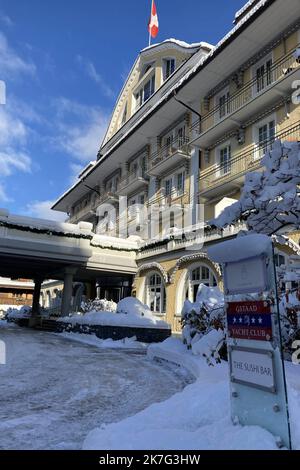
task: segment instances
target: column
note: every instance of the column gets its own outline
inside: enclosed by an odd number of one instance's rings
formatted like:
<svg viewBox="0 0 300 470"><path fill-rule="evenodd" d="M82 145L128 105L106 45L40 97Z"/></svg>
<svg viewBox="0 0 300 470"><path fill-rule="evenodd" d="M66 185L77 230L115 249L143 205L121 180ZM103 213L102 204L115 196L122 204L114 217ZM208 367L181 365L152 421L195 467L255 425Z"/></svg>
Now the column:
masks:
<svg viewBox="0 0 300 470"><path fill-rule="evenodd" d="M35 279L34 282L34 289L32 303L32 317L35 317L39 315L40 311L40 299L41 291L42 279Z"/></svg>
<svg viewBox="0 0 300 470"><path fill-rule="evenodd" d="M198 192L199 162L199 148L193 145L191 150L190 169L190 196L189 201L192 211L191 223L194 225L198 222L197 217L197 206L198 200L197 196Z"/></svg>
<svg viewBox="0 0 300 470"><path fill-rule="evenodd" d="M73 280L76 269L72 268L67 268L65 269L64 278L64 285L62 298L61 311L61 316L68 316L70 312L72 296L73 288Z"/></svg>

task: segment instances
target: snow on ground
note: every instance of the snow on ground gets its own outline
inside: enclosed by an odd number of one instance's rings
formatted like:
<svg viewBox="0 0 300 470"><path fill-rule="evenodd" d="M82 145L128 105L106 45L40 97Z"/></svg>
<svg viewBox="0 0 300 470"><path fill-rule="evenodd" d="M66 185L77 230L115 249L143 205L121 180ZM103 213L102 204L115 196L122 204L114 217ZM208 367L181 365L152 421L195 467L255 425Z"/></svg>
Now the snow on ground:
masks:
<svg viewBox="0 0 300 470"><path fill-rule="evenodd" d="M99 338L93 334L84 334L69 332L64 332L62 333L58 333L59 336L64 338L73 340L78 341L82 343L95 346L101 348L124 349L146 349L147 345L145 343L137 342L136 337L130 338L125 338L121 340L117 340L109 339L104 340Z"/></svg>
<svg viewBox="0 0 300 470"><path fill-rule="evenodd" d="M99 427L90 432L84 443L83 449L121 449L139 449L216 450L220 449L239 450L255 449L260 450L277 450L275 439L269 432L258 426L252 426L242 427L238 425L234 426L231 421L228 373L228 366L225 362L215 367L208 367L204 360L189 353L179 339L169 338L163 344L151 345L148 349L148 354L151 358L157 356L186 365L198 380L164 402L152 405L141 412L118 423L114 423ZM300 376L298 367L288 363L287 368L290 403L290 408L294 448L300 449Z"/></svg>
<svg viewBox="0 0 300 470"><path fill-rule="evenodd" d="M190 378L184 371L174 367L162 366L148 360L143 351L130 351L99 348L68 340L60 335L30 330L2 322L5 327L0 329L0 339L5 341L7 350L7 365L0 365L0 394L2 403L0 409L0 449L80 449L85 438L90 430L105 423L117 422L137 413L154 403L167 399L173 394L183 389Z"/></svg>

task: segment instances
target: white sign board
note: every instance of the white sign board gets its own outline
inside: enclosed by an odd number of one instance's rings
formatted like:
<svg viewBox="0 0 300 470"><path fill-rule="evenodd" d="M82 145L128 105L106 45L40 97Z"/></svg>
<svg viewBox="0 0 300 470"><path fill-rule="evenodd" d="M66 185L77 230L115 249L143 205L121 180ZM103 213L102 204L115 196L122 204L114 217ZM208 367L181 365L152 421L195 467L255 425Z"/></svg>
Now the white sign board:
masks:
<svg viewBox="0 0 300 470"><path fill-rule="evenodd" d="M256 257L254 258L246 259L238 262L226 263L224 267L224 277L225 291L227 295L231 295L243 293L260 292L267 290L267 282L266 263L264 257Z"/></svg>
<svg viewBox="0 0 300 470"><path fill-rule="evenodd" d="M274 393L276 392L276 387L274 365L274 357L273 352L256 349L241 348L237 347L231 347L230 364L231 381L253 387Z"/></svg>

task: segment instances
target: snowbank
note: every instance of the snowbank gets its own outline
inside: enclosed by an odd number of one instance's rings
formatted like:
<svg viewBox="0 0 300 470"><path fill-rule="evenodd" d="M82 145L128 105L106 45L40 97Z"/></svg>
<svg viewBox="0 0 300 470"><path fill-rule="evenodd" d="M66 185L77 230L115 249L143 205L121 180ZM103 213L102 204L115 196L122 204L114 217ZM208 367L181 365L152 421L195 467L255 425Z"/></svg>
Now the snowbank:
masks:
<svg viewBox="0 0 300 470"><path fill-rule="evenodd" d="M0 307L0 311L8 312L7 311L7 310L12 309L16 310L20 310L22 308L21 304L20 306L12 305L1 304Z"/></svg>
<svg viewBox="0 0 300 470"><path fill-rule="evenodd" d="M110 339L102 340L95 335L74 333L72 332L64 332L59 334L60 338L62 336L68 339L77 341L86 344L94 346L101 348L116 349L145 349L146 345L137 341L135 337L129 338L123 338L125 339L114 341L116 340Z"/></svg>
<svg viewBox="0 0 300 470"><path fill-rule="evenodd" d="M148 307L137 299L132 297L128 297L120 301L118 304L116 313L101 311L93 311L89 312L84 315L80 315L76 314L69 317L64 317L58 320L61 322L68 323L74 325L76 324L85 325L120 326L129 327L170 329L170 326L165 322L155 317Z"/></svg>
<svg viewBox="0 0 300 470"><path fill-rule="evenodd" d="M7 328L16 327L18 326L14 323L9 323L5 320L0 320L0 328Z"/></svg>
<svg viewBox="0 0 300 470"><path fill-rule="evenodd" d="M151 449L162 450L176 449L181 450L219 450L223 449L234 450L277 450L275 437L263 428L256 426L245 426L233 425L230 416L230 406L228 372L228 365L223 363L216 367L208 367L204 360L187 351L179 339L171 338L162 343L148 347L148 356L162 358L187 367L197 379L195 383L186 387L182 392L176 394L166 401L152 405L141 412L131 417L114 424L104 425L90 432L84 442L83 449L88 450L116 450ZM298 366L288 365L287 370L289 390L291 420L293 437L293 449L300 449L300 383Z"/></svg>
<svg viewBox="0 0 300 470"><path fill-rule="evenodd" d="M10 320L28 318L30 318L31 314L31 307L29 306L24 306L20 307L7 309L7 318Z"/></svg>
<svg viewBox="0 0 300 470"><path fill-rule="evenodd" d="M87 313L85 312L96 311L116 312L117 306L118 305L114 302L106 299L101 299L97 298L93 300L89 300L85 302L82 302L80 308L82 312Z"/></svg>

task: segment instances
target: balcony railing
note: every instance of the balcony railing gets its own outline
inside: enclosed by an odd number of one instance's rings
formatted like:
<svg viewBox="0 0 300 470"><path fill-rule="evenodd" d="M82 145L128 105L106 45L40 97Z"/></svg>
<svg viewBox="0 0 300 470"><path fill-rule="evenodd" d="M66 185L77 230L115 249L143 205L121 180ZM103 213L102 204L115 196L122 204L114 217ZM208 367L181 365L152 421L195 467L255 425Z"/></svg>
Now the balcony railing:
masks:
<svg viewBox="0 0 300 470"><path fill-rule="evenodd" d="M295 57L295 48L273 63L271 67L265 70L265 73L260 76L258 80L257 76L247 82L233 94L221 105L219 104L213 107L213 109L200 119L194 122L190 130L199 135L205 132L237 111L247 104L253 99L264 93L277 82L290 74L300 67L300 60ZM295 47L298 48L299 44Z"/></svg>
<svg viewBox="0 0 300 470"><path fill-rule="evenodd" d="M226 161L226 163L214 165L200 174L199 179L199 193L202 194L212 189L223 185L232 180L242 176L249 171L255 170L261 166L261 159L266 152L267 151L272 149L272 145L276 139L277 140L300 141L300 120L293 126L285 129L275 134L275 135L272 139L266 140L260 144L254 144L253 148L248 151L238 154Z"/></svg>
<svg viewBox="0 0 300 470"><path fill-rule="evenodd" d="M182 203L181 199L186 196L187 192L184 190L179 190L173 187L170 193L166 194L165 188L160 188L153 197L148 200L147 205L150 206L154 204L164 204L168 205L175 201L175 202Z"/></svg>
<svg viewBox="0 0 300 470"><path fill-rule="evenodd" d="M118 200L118 196L116 194L116 189L112 189L111 191L105 191L102 195L91 201L90 201L83 207L70 216L69 221L71 223L76 223L84 218L88 216L96 215L97 206L98 207L102 204L113 201L117 201Z"/></svg>
<svg viewBox="0 0 300 470"><path fill-rule="evenodd" d="M152 168L159 164L164 160L170 158L175 154L179 152L186 155L190 155L191 149L188 143L190 139L187 137L183 137L177 136L172 142L171 144L166 144L158 149L157 151L152 153L151 156L150 168Z"/></svg>
<svg viewBox="0 0 300 470"><path fill-rule="evenodd" d="M137 171L132 172L128 173L127 174L124 178L122 178L119 185L119 189L123 189L131 183L132 183L139 179L146 179L146 170L142 168L138 168Z"/></svg>

